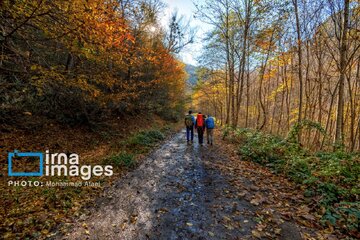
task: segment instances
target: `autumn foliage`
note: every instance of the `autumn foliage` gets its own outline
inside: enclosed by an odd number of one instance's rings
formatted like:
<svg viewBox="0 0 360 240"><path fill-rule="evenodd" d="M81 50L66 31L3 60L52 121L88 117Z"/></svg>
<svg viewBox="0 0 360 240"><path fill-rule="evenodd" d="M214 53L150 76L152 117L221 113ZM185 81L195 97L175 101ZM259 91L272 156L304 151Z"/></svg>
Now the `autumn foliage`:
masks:
<svg viewBox="0 0 360 240"><path fill-rule="evenodd" d="M140 157L158 142L164 138L162 134L169 130L165 127L169 121L177 120L183 111L185 80L184 64L177 60L164 41L167 29L159 24L161 5L159 1L74 0L70 1L56 0L5 0L0 2L0 52L0 145L1 157L17 149L24 152L44 151L48 148L52 151L75 152L81 154L83 163L92 164L110 164L114 166L116 178L128 168L135 166ZM47 238L55 228L66 227L70 217L79 217L79 212L82 206L88 203L102 192L103 188L63 188L59 187L27 188L10 187L6 184L9 179L30 180L25 177L12 178L7 176L7 160L0 163L0 188L2 193L0 214L3 221L0 225L1 239ZM66 181L77 181L77 178L55 177L51 180ZM28 163L24 161L18 164L19 169L24 170ZM105 185L111 183L111 179L97 179ZM41 181L47 177L39 177Z"/></svg>
<svg viewBox="0 0 360 240"><path fill-rule="evenodd" d="M10 120L5 118L6 113L17 111L44 115L62 122L74 124L79 123L93 123L112 115L124 115L144 111L165 114L172 119L176 118L181 108L185 76L183 65L167 49L162 41L164 30L159 27L155 11L144 2L125 3L117 1L88 0L64 1L46 1L42 0L18 1L7 0L1 2L1 24L2 32L0 38L1 49L0 108L0 121L9 123ZM148 29L154 25L155 32Z"/></svg>
<svg viewBox="0 0 360 240"><path fill-rule="evenodd" d="M315 202L316 210L320 217L322 225L330 228L329 232L337 231L359 237L359 184L360 118L359 111L360 101L359 94L360 80L359 1L339 0L270 1L264 0L259 1L205 0L197 5L198 17L211 26L201 58L202 64L197 73L199 80L193 96L195 105L216 117L220 125L224 125L226 136L233 137L242 159L248 159L270 167L279 173L284 174L307 189L307 200Z"/></svg>

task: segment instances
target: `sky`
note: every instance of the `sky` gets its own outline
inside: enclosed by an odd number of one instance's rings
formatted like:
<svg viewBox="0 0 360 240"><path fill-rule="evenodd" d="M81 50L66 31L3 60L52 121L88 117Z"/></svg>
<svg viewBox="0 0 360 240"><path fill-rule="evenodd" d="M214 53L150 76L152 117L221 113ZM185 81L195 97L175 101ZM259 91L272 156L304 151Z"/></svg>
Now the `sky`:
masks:
<svg viewBox="0 0 360 240"><path fill-rule="evenodd" d="M183 15L187 21L190 20L190 25L193 27L198 29L196 35L194 44L189 45L184 49L182 51L179 55L180 59L187 64L196 65L197 67L198 63L196 59L201 53L202 45L201 43L205 33L211 28L207 24L203 23L199 20L194 18L194 16L196 9L194 5L192 0L162 0L167 6L164 13L165 13L161 20L162 26L167 26L171 15L175 11L177 11L179 16ZM197 1L195 2L199 3L202 1Z"/></svg>

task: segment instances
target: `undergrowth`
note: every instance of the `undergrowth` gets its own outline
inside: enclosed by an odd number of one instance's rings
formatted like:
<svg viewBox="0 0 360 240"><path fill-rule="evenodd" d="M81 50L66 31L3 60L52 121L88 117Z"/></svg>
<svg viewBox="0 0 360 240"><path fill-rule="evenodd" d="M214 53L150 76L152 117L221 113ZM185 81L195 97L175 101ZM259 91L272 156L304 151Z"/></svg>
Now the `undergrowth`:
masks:
<svg viewBox="0 0 360 240"><path fill-rule="evenodd" d="M282 138L250 129L238 129L224 128L224 137L226 137L234 143L238 145L238 152L244 159L253 161L271 168L274 172L284 174L295 182L304 186L305 190L304 197L317 197L317 208L322 215L321 223L347 232L354 236L359 231L360 211L359 193L360 193L359 177L360 169L360 153L350 153L339 150L335 152L319 152L313 153L301 147L297 142L295 137L300 127L296 125L290 132L287 139ZM322 130L317 124L310 124L307 126L314 127L320 131Z"/></svg>
<svg viewBox="0 0 360 240"><path fill-rule="evenodd" d="M133 135L128 137L126 140L122 141L118 144L118 152L115 153L104 159L104 164L111 164L117 167L123 167L130 168L136 166L136 155L141 154L145 154L150 150L158 143L165 139L165 134L171 129L167 127L159 129L154 129L141 131Z"/></svg>
<svg viewBox="0 0 360 240"><path fill-rule="evenodd" d="M129 153L125 152L119 152L121 153L111 155L111 156L106 159L105 162L107 164L112 164L116 166L117 167L125 167L130 168L134 166L135 164L134 158L135 158L134 154Z"/></svg>

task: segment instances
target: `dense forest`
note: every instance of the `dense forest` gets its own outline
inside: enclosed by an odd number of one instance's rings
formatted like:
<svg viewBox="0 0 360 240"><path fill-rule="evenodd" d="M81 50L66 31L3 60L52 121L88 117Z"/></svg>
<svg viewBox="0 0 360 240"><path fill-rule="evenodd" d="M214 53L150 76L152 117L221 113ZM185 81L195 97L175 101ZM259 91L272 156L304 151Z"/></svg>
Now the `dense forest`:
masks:
<svg viewBox="0 0 360 240"><path fill-rule="evenodd" d="M0 231L4 239L47 239L62 235L65 239L140 239L165 239L171 237L182 239L280 239L359 239L360 216L360 0L194 0L189 21L176 11L168 16L166 12L173 0L2 0L0 4L0 156L5 156L0 163L1 217ZM82 183L78 176L62 173L60 167L58 175L21 175L42 170L42 161L34 161L34 155L25 155L23 162L17 152L37 153L40 157L49 152L65 156L77 153L85 167L108 165L114 170L110 176L94 175L95 187L71 187L59 185L21 186L18 182ZM194 42L201 42L202 50L195 66L181 62L181 54ZM207 26L204 40L197 34L195 25L199 21ZM203 144L201 134L205 129L208 142ZM199 112L209 116L205 120ZM205 127L212 120L214 125ZM20 175L10 174L13 170Z"/></svg>
<svg viewBox="0 0 360 240"><path fill-rule="evenodd" d="M294 124L312 128L298 132L298 140L303 144L317 150L344 147L351 151L360 149L360 117L359 113L360 99L358 94L360 85L359 36L360 15L358 1L325 0L321 1L262 1L246 0L242 1L223 0L219 1L206 1L202 4L197 5L199 18L213 26L213 31L208 33L206 47L201 58L202 66L198 71L200 82L194 99L204 108L210 101L212 105L206 107L225 125L254 128L285 137Z"/></svg>
<svg viewBox="0 0 360 240"><path fill-rule="evenodd" d="M223 138L234 144L240 157L268 167L274 172L283 174L306 189L304 194L308 199L320 218L323 225L327 225L332 233L334 228L358 237L359 222L360 138L360 9L359 1L343 0L320 0L316 1L304 0L274 1L240 0L206 0L200 3L195 3L197 10L196 17L213 27L207 34L204 47L196 73L199 80L194 89L193 104L203 111L213 115L224 128Z"/></svg>
<svg viewBox="0 0 360 240"><path fill-rule="evenodd" d="M0 42L1 46L0 77L0 122L11 123L14 112L42 115L66 123L74 124L83 123L95 123L113 115L121 116L143 112L149 112L161 115L169 119L177 120L183 111L185 81L186 75L183 64L174 57L191 39L182 27L180 19L175 13L166 28L160 25L160 15L165 6L161 1L103 1L99 0L59 1L50 1L36 0L26 1L1 1L1 31Z"/></svg>
<svg viewBox="0 0 360 240"><path fill-rule="evenodd" d="M0 166L1 215L0 238L5 239L45 238L61 224L78 214L80 207L87 204L100 195L103 189L124 172L136 166L138 160L168 134L172 124L182 118L185 104L186 73L185 64L178 60L177 55L183 47L192 41L192 36L179 15L173 14L166 22L161 24L165 3L155 0L109 0L77 0L73 1L53 0L6 0L0 2L0 151L1 159ZM7 156L16 149L23 152L73 152L81 155L81 163L94 165L103 164L114 166L114 178L95 179L102 182L103 187L29 187L9 186L8 181L78 181L78 178L65 176L46 178L9 177ZM29 160L14 162L13 170L18 172L39 171L39 163Z"/></svg>

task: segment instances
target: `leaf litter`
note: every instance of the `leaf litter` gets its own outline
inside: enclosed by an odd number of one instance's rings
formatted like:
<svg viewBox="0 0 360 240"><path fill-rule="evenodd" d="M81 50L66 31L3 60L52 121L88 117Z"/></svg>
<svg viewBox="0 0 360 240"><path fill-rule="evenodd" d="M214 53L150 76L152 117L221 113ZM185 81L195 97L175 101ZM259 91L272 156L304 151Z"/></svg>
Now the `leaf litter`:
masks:
<svg viewBox="0 0 360 240"><path fill-rule="evenodd" d="M90 232L90 239L110 238L115 239L137 239L146 237L148 239L162 239L171 236L175 239L286 239L335 239L339 237L334 233L325 231L318 223L318 216L314 215L310 207L305 201L300 188L283 177L274 174L266 168L250 162L241 161L232 146L224 142L220 142L213 146L186 145L182 132L166 143L146 159L140 167L117 181L112 188L106 190L103 195L103 199L99 199L96 206L88 210L87 218L83 221L75 220L68 235L58 235L57 239L81 239L84 232L78 230L77 226L86 223ZM112 223L119 227L120 231L111 230ZM171 157L164 156L164 152L171 152ZM105 200L109 194L113 196L110 200Z"/></svg>

